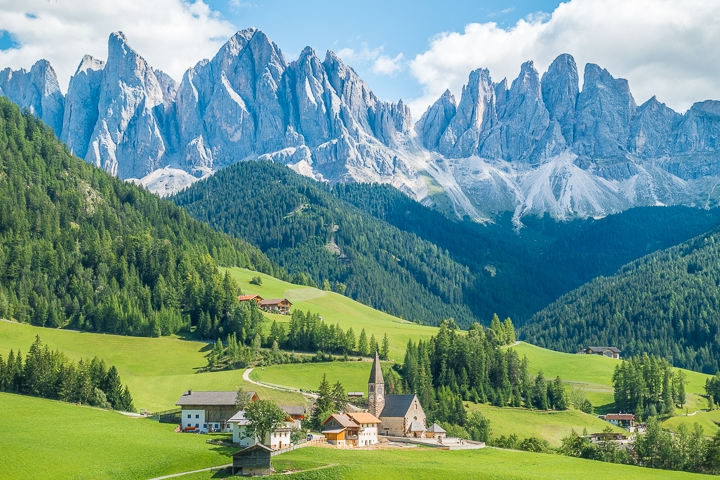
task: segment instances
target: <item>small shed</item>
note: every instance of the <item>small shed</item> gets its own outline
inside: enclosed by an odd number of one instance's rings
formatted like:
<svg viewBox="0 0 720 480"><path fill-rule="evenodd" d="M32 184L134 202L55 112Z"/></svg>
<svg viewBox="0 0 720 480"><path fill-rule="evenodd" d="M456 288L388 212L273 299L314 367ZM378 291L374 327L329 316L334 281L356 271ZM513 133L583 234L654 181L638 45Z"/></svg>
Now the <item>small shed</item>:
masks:
<svg viewBox="0 0 720 480"><path fill-rule="evenodd" d="M348 392L347 395L349 399L360 399L364 397L364 392Z"/></svg>
<svg viewBox="0 0 720 480"><path fill-rule="evenodd" d="M426 433L426 437L431 438L445 438L446 436L446 430L444 429L436 423L435 423L427 429Z"/></svg>
<svg viewBox="0 0 720 480"><path fill-rule="evenodd" d="M292 305L290 301L284 298L279 299L272 299L262 300L258 302L259 307L264 310L271 312L283 314L288 314Z"/></svg>
<svg viewBox="0 0 720 480"><path fill-rule="evenodd" d="M271 459L272 449L263 445L258 443L237 452L233 454L232 475L267 475L271 473Z"/></svg>

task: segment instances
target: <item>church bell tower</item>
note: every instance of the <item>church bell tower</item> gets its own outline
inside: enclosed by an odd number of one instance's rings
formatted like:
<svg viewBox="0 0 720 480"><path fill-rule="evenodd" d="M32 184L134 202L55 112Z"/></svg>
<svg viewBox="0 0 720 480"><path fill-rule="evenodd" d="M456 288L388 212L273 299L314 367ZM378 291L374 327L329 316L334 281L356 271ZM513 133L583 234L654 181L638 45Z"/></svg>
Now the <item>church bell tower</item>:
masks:
<svg viewBox="0 0 720 480"><path fill-rule="evenodd" d="M383 377L378 353L376 350L368 385L368 395L369 413L377 417L379 417L383 410L385 405L384 378Z"/></svg>

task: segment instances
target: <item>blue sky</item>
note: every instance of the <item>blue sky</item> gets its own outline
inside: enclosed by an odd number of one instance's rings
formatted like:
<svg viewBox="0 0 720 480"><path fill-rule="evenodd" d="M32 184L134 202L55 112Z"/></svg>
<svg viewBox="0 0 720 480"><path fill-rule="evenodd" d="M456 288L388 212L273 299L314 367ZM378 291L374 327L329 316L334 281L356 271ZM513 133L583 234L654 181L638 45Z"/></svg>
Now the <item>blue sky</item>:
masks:
<svg viewBox="0 0 720 480"><path fill-rule="evenodd" d="M407 61L428 49L430 39L441 32L460 31L469 23L495 22L502 27L510 27L527 15L550 14L558 5L560 1L474 1L452 0L431 1L391 0L372 0L344 2L325 0L316 1L268 0L210 0L210 6L239 28L254 26L265 32L283 51L289 61L295 58L305 46L312 46L322 58L326 50L340 51L347 48L357 51L382 49L382 53L392 58L401 53ZM406 68L391 76L373 73L372 62L356 60L350 63L379 97L385 100L412 99L422 95L422 87Z"/></svg>

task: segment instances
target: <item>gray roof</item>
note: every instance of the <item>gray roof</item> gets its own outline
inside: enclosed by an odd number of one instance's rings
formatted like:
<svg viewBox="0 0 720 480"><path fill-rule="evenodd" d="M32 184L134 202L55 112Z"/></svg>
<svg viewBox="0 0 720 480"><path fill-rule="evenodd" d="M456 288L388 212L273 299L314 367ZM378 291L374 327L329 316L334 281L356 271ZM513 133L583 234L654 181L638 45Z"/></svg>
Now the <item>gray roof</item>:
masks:
<svg viewBox="0 0 720 480"><path fill-rule="evenodd" d="M186 391L175 404L181 406L234 406L237 398L237 391ZM252 390L244 393L247 393L251 398L256 394Z"/></svg>
<svg viewBox="0 0 720 480"><path fill-rule="evenodd" d="M425 431L425 428L422 422L416 421L412 421L409 430L411 432L421 432Z"/></svg>
<svg viewBox="0 0 720 480"><path fill-rule="evenodd" d="M439 433L446 433L446 430L444 429L436 423L435 422L432 426L427 429L428 432Z"/></svg>
<svg viewBox="0 0 720 480"><path fill-rule="evenodd" d="M257 444L252 445L241 450L233 454L233 457L240 456L238 455L243 456L247 453L253 450L257 449L261 449L270 452L274 451L272 449L260 443L255 443Z"/></svg>
<svg viewBox="0 0 720 480"><path fill-rule="evenodd" d="M307 414L306 413L306 407L301 405L297 405L299 406L280 406L280 407L283 411L289 415L294 415L298 416Z"/></svg>
<svg viewBox="0 0 720 480"><path fill-rule="evenodd" d="M244 416L245 412L246 411L242 410L240 411L239 411L228 420L228 423L236 423L239 425L249 425L250 422Z"/></svg>
<svg viewBox="0 0 720 480"><path fill-rule="evenodd" d="M416 397L415 393L407 395L385 395L385 405L382 412L378 417L404 417L408 411L413 401Z"/></svg>
<svg viewBox="0 0 720 480"><path fill-rule="evenodd" d="M609 350L613 352L614 353L621 353L621 352L618 348L614 347L600 346L601 347L593 346L589 346L588 349L594 352L596 352L600 353L604 351Z"/></svg>
<svg viewBox="0 0 720 480"><path fill-rule="evenodd" d="M384 384L384 379L382 373L379 356L376 350L375 356L371 370L368 384L369 383L374 384Z"/></svg>

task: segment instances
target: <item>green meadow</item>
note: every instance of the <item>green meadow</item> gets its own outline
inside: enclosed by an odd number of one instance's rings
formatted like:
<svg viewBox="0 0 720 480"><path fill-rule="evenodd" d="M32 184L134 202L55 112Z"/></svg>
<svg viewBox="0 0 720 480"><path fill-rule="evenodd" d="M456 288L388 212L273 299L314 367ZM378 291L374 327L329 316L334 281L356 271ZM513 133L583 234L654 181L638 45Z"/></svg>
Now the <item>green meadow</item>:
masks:
<svg viewBox="0 0 720 480"><path fill-rule="evenodd" d="M492 437L515 435L522 439L533 436L546 440L554 447L560 447L563 438L570 434L573 429L581 435L585 428L590 433L600 432L610 425L614 431L623 432L621 428L615 427L593 415L587 414L577 410L555 411L536 411L519 408L503 408L482 404L468 403L469 411L479 411L491 421Z"/></svg>
<svg viewBox="0 0 720 480"><path fill-rule="evenodd" d="M135 337L89 333L38 327L4 321L0 321L0 353L5 359L10 349L26 352L34 340L36 335L40 335L42 341L52 349L58 349L74 360L96 356L117 367L123 382L129 386L136 408L155 411L173 408L177 400L186 389L201 390L233 390L240 386L248 390L256 390L261 398L272 399L281 404L305 404L305 398L300 394L267 389L245 382L242 378L243 370L203 373L197 373L197 369L207 364L206 354L209 347L206 343L164 337L160 338Z"/></svg>
<svg viewBox="0 0 720 480"><path fill-rule="evenodd" d="M350 361L346 362L312 363L287 365L278 365L261 368L254 368L250 375L250 379L273 385L289 386L304 390L317 390L324 374L326 374L328 382L332 385L339 381L343 384L346 391L360 391L367 394L368 381L372 362L366 361Z"/></svg>
<svg viewBox="0 0 720 480"><path fill-rule="evenodd" d="M376 310L337 293L326 291L311 287L294 285L254 271L238 268L230 268L231 275L240 285L244 293L260 295L264 298L286 298L292 302L293 308L316 313L323 317L324 322L331 324L339 324L344 331L352 327L357 338L364 327L368 337L374 335L379 344L386 333L390 343L390 358L402 362L408 340L428 339L436 333L437 328L419 325ZM265 314L269 319L284 323L289 322L289 316L276 314ZM261 277L262 285L251 284L250 280L257 276Z"/></svg>
<svg viewBox="0 0 720 480"><path fill-rule="evenodd" d="M207 435L180 434L174 432L175 425L163 424L147 419L127 417L115 412L31 397L0 393L0 428L3 433L0 437L0 450L1 454L0 478L9 479L41 478L46 479L118 479L149 478L230 463L229 456L235 450L206 443Z"/></svg>
<svg viewBox="0 0 720 480"><path fill-rule="evenodd" d="M308 447L273 457L274 468L279 471L294 471L310 469L326 465L337 465L326 469L290 475L290 478L323 480L352 478L357 480L385 478L422 480L455 479L530 479L606 480L610 478L642 480L647 479L688 479L713 478L708 476L605 463L557 455L533 453L487 448L481 450L445 451L421 447L386 450L357 450L353 451L314 447ZM271 478L288 478L285 474Z"/></svg>

